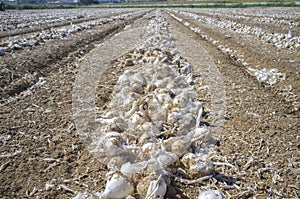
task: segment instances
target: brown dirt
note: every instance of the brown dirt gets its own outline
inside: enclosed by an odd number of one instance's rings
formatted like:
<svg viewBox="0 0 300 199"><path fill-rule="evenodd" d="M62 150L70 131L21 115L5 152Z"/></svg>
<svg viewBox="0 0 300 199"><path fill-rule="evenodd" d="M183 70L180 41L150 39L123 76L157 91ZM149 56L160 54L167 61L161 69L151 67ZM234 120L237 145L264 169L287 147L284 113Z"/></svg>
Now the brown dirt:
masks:
<svg viewBox="0 0 300 199"><path fill-rule="evenodd" d="M229 14L225 16L221 14L224 9L220 8L221 11L222 12L218 13L218 9L215 9L213 13L197 11L193 11L193 13L199 14L201 16L206 16L219 20L227 20L243 24L246 24L252 27L256 27L261 28L268 31L268 33L274 33L287 34L290 29L293 35L299 35L300 29L300 27L298 23L298 19L289 18L288 22L296 23L296 25L291 28L291 24L285 23L284 24L277 22L279 23L273 23L261 22L261 23L256 19L262 19L262 17L248 14L246 13L250 10L248 9L235 9L240 11L240 13L245 13L243 14ZM278 7L280 8L270 8L273 9L272 13L281 14L285 13L287 20L288 16L287 11L283 8ZM283 20L284 18L279 17L275 15L274 15L270 18L272 18L276 20ZM291 8L290 12L294 11L295 12L299 9L297 8ZM248 18L242 18L239 16L243 16ZM250 8L251 10L256 9L254 8Z"/></svg>
<svg viewBox="0 0 300 199"><path fill-rule="evenodd" d="M0 39L7 37L9 37L26 34L29 33L41 31L53 28L61 27L66 26L72 24L78 24L84 22L100 19L96 17L88 17L90 18L78 19L71 20L69 21L59 22L47 25L43 25L38 27L32 27L24 28L20 30L15 30L7 32L5 31L0 33Z"/></svg>
<svg viewBox="0 0 300 199"><path fill-rule="evenodd" d="M26 86L20 88L23 84L15 79L9 79L9 83L3 82L1 96L6 98L1 106L1 120L0 124L1 134L1 140L11 136L7 142L1 142L0 148L1 158L0 170L2 175L0 180L1 184L0 192L1 198L21 198L31 196L41 198L70 198L74 193L64 189L59 185L63 184L74 190L90 190L99 191L103 189L104 184L105 166L90 155L78 137L72 111L72 91L78 68L77 61L83 56L78 52L81 50L87 53L97 44L113 35L124 28L126 24L132 23L135 19L132 19L113 24L88 32L82 32L69 39L51 42L33 49L29 53L24 51L16 54L12 57L4 57L1 61L9 70L14 72L20 79L26 72L38 73L34 80L41 76L45 77L46 84L36 89L30 89ZM18 60L23 60L29 59L28 63L20 67ZM50 183L54 186L46 192L46 183ZM2 74L5 78L8 74ZM18 86L10 86L15 84Z"/></svg>
<svg viewBox="0 0 300 199"><path fill-rule="evenodd" d="M86 53L92 49L96 43L102 41L109 35L119 31L135 19L131 19L124 21L119 21L115 23L102 26L95 29L83 32L80 32L65 39L55 40L47 42L47 44L34 47L31 49L24 51L23 50L7 56L2 57L0 62L1 68L0 74L1 78L0 87L1 85L1 100L6 100L9 96L13 96L25 90L34 84L38 79L38 77L44 76L42 77L48 76L48 73L58 70L60 66L66 64L64 63L75 61L67 59L72 55L79 57L81 56L81 52ZM25 79L24 76L31 73L34 77ZM55 64L60 62L60 64Z"/></svg>
<svg viewBox="0 0 300 199"><path fill-rule="evenodd" d="M271 44L265 42L256 37L248 35L246 36L235 33L229 30L209 26L209 25L198 22L194 20L191 20L181 15L178 15L182 18L190 23L194 27L199 27L205 34L216 40L220 42L217 45L221 44L230 48L238 52L241 58L245 59L246 62L252 67L259 69L267 68L269 69L273 68L277 68L281 72L286 74L286 81L278 82L275 86L271 88L277 93L285 98L287 98L284 93L283 93L287 85L292 85L293 89L291 90L298 96L300 95L299 74L300 52L298 51L293 52L287 49L280 49L276 48ZM272 32L276 27L276 30L281 28L272 26ZM237 61L234 57L231 61ZM299 103L296 107L297 110L299 107ZM290 101L289 99L285 99L286 101ZM266 84L261 86L267 86ZM245 24L249 23L244 22ZM299 101L299 98L296 100Z"/></svg>
<svg viewBox="0 0 300 199"><path fill-rule="evenodd" d="M5 99L1 105L0 116L0 134L2 142L0 144L0 194L1 198L22 198L26 197L43 198L69 198L75 195L72 191L65 189L63 185L77 191L99 191L103 189L105 184L104 178L106 171L105 166L92 156L88 152L77 135L72 110L72 91L78 68L77 61L81 56L79 51L83 50L87 53L98 43L109 36L123 28L125 23L109 25L104 29L87 32L82 32L67 40L50 42L26 52L17 53L14 57L1 58L2 71L1 75L5 77L1 82L1 98ZM243 54L249 63L256 65L260 68L272 66L287 74L287 79L272 87L259 83L231 58L220 51L213 45L207 41L201 40L199 36L181 24L168 17L171 31L176 30L191 37L189 42L197 42L207 50L217 66L223 78L223 83L226 89L226 122L221 134L216 135L221 142L212 161L231 163L235 167L221 166L216 166L216 174L214 178L199 184L186 185L173 179L172 186L177 187L173 194L178 193L177 198L196 198L200 187L220 188L228 197L237 198L246 198L250 197L263 198L291 198L299 196L300 181L299 176L299 152L300 148L299 141L300 118L299 109L278 93L284 85L293 84L295 94L300 95L300 85L298 69L300 61L299 52L292 52L285 50L279 50L256 39L248 39L232 34L230 38L224 37L224 30L212 29L206 27L202 28L207 34ZM125 68L111 68L103 73L100 84L111 86L98 88L98 99L97 106L102 107L109 100L112 87ZM34 83L40 75L45 77L47 83L30 91L27 86L33 82L18 83L27 72L36 73ZM227 184L217 179L217 173L228 177ZM282 179L273 182L273 177L276 172ZM273 190L282 191L282 195L276 195ZM184 19L195 25L200 25L189 19ZM235 184L228 183L231 180L237 180ZM46 189L46 183L53 185ZM202 96L204 100L209 101L207 97ZM289 62L292 58L296 62ZM112 60L112 64L118 61Z"/></svg>
<svg viewBox="0 0 300 199"><path fill-rule="evenodd" d="M213 45L209 42L204 40L200 40L199 37L177 21L176 30L181 31L193 38L193 42L198 42L207 49L221 72L226 90L226 97L227 111L226 116L229 120L225 122L225 126L219 137L221 145L218 149L218 158L214 161L219 161L223 162L227 160L235 166L235 168L226 167L218 167L216 170L222 174L239 180L238 189L230 186L228 188L221 183L216 183L216 187L221 187L230 196L234 198L241 198L255 196L258 198L275 197L285 197L290 198L296 196L295 193L299 196L299 175L297 169L299 165L299 128L300 124L299 119L299 109L286 100L274 90L284 84L292 84L299 97L299 77L297 73L299 60L299 52L291 52L287 50L278 50L269 45L264 45L256 39L252 38L249 40L237 35L232 35L229 39L224 36L225 30L210 29L206 27L202 29L206 34L235 50L242 53L247 57L247 61L253 65L266 66L272 66L287 74L287 79L272 88L260 83L246 72L244 67L239 66L235 59L223 54ZM271 182L275 172L279 174L283 181ZM283 191L282 195L277 195L271 192L273 189ZM190 23L200 25L192 20L179 16ZM288 63L288 59L296 59L296 63ZM278 59L273 58L275 53ZM190 196L195 198L191 191ZM249 160L251 164L246 164Z"/></svg>

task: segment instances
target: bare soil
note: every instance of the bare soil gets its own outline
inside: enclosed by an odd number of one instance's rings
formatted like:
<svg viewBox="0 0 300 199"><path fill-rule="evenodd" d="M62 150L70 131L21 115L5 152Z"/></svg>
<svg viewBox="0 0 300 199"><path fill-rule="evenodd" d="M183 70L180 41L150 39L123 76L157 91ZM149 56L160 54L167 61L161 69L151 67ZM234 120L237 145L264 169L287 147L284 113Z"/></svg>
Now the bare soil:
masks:
<svg viewBox="0 0 300 199"><path fill-rule="evenodd" d="M0 152L0 198L70 198L76 195L75 191L100 191L104 189L105 183L106 166L89 153L77 134L72 109L72 96L74 83L79 67L78 62L97 45L123 29L127 24L131 24L132 28L148 23L153 13L145 17L135 18L113 24L107 24L103 27L90 31L80 32L65 40L53 41L26 51L21 51L11 56L3 56L0 61L1 69ZM280 50L255 38L242 37L229 31L205 26L183 16L184 20L196 26L201 26L206 34L244 55L246 61L259 68L276 68L287 74L287 79L271 87L258 81L247 73L244 67L240 66L236 60L218 50L216 46L200 37L182 24L176 21L165 12L171 33L178 45L188 45L193 42L205 49L213 60L222 76L226 94L226 110L224 127L221 133L215 135L221 143L212 159L216 162L227 162L231 164L216 165L214 178L204 182L187 185L173 178L167 196L171 198L197 198L200 189L218 188L229 198L300 198L299 164L300 138L300 116L298 99L288 100L283 89L287 85L292 85L294 93L299 96L300 90L299 69L300 53L287 50ZM109 102L112 89L118 78L130 65L122 67L112 67L124 59L120 55L120 60L111 60L111 67L102 74L97 91L97 107L104 107ZM198 92L199 98L205 102L205 106L209 107L210 101L206 91ZM37 82L39 77L45 77L46 83L33 89L29 88ZM190 38L185 44L178 38L176 32L183 34ZM27 73L34 74L30 80L22 78ZM209 123L211 119L209 115L203 119Z"/></svg>
<svg viewBox="0 0 300 199"><path fill-rule="evenodd" d="M299 158L299 109L295 109L291 102L288 102L272 88L260 83L246 72L236 61L218 51L212 44L206 41L201 41L198 36L183 26L179 27L178 23L174 28L178 31L182 31L186 34L190 35L194 42L198 42L207 49L221 72L226 90L227 118L223 131L219 136L221 142L218 152L223 162L227 160L235 166L235 168L221 166L216 170L220 173L238 180L242 183L238 185L240 190L222 185L227 195L236 198L244 198L256 196L258 198L275 197L295 197L295 193L299 194L299 175L297 170ZM299 60L294 64L290 64L289 67L281 67L287 64L287 59L295 59L298 52L292 53L283 50L279 51L269 46L262 47L253 37L251 41L245 42L246 38L242 38L235 35L228 39L220 31L207 28L205 31L208 35L224 43L239 52L244 52L249 58L251 64L262 66L276 66L288 74L288 79L281 84L290 83L294 85L299 85L299 78L296 72L298 66ZM282 190L284 195L277 195L272 193L271 189ZM279 174L283 180L277 181L273 181L275 173ZM280 57L283 61L274 60L273 53ZM190 24L194 21L186 19ZM244 41L246 45L238 45ZM255 188L254 190L249 189L249 186ZM221 186L217 182L216 187ZM190 195L192 199L195 196Z"/></svg>

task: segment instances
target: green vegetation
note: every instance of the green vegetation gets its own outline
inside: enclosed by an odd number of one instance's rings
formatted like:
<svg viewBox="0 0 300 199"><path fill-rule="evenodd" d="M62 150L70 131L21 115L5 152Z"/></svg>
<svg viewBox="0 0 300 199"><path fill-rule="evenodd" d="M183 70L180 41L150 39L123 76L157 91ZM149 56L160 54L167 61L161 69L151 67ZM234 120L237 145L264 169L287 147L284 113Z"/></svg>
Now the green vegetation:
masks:
<svg viewBox="0 0 300 199"><path fill-rule="evenodd" d="M2 2L0 2L0 11L5 11L5 4Z"/></svg>

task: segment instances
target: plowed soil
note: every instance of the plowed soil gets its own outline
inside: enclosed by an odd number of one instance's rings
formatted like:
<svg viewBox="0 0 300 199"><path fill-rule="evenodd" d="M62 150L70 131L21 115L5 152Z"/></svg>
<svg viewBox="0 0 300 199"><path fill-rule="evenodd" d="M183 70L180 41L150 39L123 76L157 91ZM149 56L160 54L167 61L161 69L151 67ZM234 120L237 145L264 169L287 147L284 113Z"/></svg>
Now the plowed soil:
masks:
<svg viewBox="0 0 300 199"><path fill-rule="evenodd" d="M121 33L129 23L131 29L146 25L155 14L152 10L147 14L106 25L98 29L80 32L67 39L57 40L9 55L0 57L1 76L0 143L0 198L70 198L75 196L78 191L98 192L104 189L105 183L106 166L89 153L77 134L72 109L72 97L74 85L80 65L86 57L96 52L99 45L113 37L118 38L117 33ZM216 162L214 177L204 182L187 185L172 178L171 184L174 189L169 188L167 198L197 198L199 191L209 188L220 189L227 198L300 198L300 192L300 135L299 131L300 127L299 98L288 99L286 92L292 92L299 97L300 91L300 52L286 49L279 49L256 38L240 36L228 30L213 28L181 15L175 14L192 25L201 27L206 34L242 54L251 65L260 68L276 68L281 72L286 74L286 79L272 86L259 82L252 76L233 58L223 53L214 45L171 17L166 10L162 10L168 21L170 31L179 50L190 50L194 52L205 52L222 76L222 84L226 92L224 126L214 136L221 142L211 160ZM126 68L133 66L124 64L124 68L112 67L124 58L125 51L116 59L111 60L111 65L102 73L97 92L97 107L102 107L109 101L113 86ZM205 92L198 93L208 111L212 101ZM193 66L198 67L199 75L206 69L204 65L196 62ZM43 76L46 82L39 86L31 87ZM209 114L203 119L210 124L212 118ZM29 79L22 79L28 72L34 76ZM280 32L279 27L270 25L272 30ZM189 55L189 51L184 51L181 56ZM292 90L283 90L291 84ZM206 77L202 75L203 82Z"/></svg>

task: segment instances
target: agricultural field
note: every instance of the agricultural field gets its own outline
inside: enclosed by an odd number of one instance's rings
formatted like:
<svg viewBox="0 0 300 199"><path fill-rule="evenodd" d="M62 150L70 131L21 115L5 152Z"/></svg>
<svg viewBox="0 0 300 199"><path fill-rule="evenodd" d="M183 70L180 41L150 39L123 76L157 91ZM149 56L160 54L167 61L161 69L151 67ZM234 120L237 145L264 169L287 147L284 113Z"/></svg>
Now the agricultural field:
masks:
<svg viewBox="0 0 300 199"><path fill-rule="evenodd" d="M0 174L0 198L148 198L299 198L300 194L300 115L299 111L300 79L300 9L296 7L277 7L257 8L179 8L150 9L138 8L106 9L100 8L37 10L8 10L0 13Z"/></svg>

